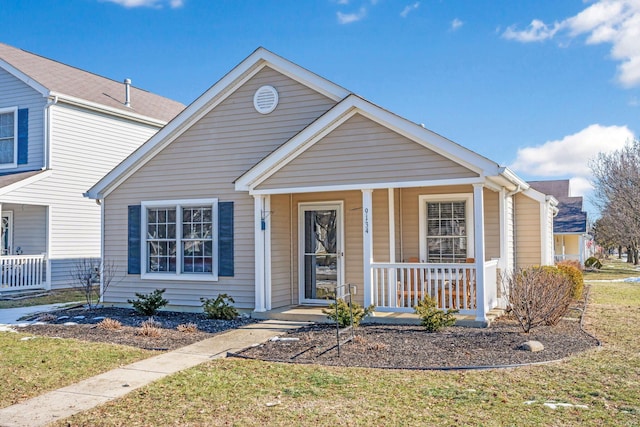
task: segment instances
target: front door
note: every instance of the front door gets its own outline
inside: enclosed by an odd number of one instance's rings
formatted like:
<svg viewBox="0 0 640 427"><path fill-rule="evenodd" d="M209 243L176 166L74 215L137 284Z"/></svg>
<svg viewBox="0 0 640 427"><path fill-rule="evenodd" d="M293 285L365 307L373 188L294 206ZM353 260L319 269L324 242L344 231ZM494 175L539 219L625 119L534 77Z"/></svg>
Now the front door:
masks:
<svg viewBox="0 0 640 427"><path fill-rule="evenodd" d="M329 300L334 299L337 285L342 284L342 205L339 201L329 203L300 204L300 268L300 302L307 304L327 304Z"/></svg>

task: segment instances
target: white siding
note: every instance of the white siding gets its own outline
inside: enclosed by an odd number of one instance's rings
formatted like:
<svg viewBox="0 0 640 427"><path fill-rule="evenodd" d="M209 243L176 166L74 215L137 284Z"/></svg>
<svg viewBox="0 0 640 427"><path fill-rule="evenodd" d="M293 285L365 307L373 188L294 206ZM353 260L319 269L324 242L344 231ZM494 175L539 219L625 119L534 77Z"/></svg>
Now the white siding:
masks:
<svg viewBox="0 0 640 427"><path fill-rule="evenodd" d="M105 258L119 261L120 271L126 271L127 243L127 205L138 205L142 201L217 197L221 201L234 201L235 277L221 277L218 282L202 282L141 280L139 275L127 275L123 281L111 287L107 295L107 302L124 303L135 291L147 293L157 288L168 288L165 296L173 306L200 306L199 296L211 297L221 293L231 294L239 308L253 308L255 288L254 277L254 201L248 194L235 192L234 180L333 106L335 102L283 75L266 67L180 136L109 195L105 202ZM253 95L258 88L266 84L274 86L279 94L279 104L271 114L263 115L253 109ZM276 302L280 303L288 298L286 289L275 293ZM286 235L275 235L276 239L286 239ZM274 208L274 221L280 208ZM277 269L278 278L282 276L282 271Z"/></svg>
<svg viewBox="0 0 640 427"><path fill-rule="evenodd" d="M520 268L535 265L540 265L542 262L542 250L541 231L542 227L540 209L540 203L530 198L519 193L515 197L515 205L516 225L515 229L516 253L516 267Z"/></svg>
<svg viewBox="0 0 640 427"><path fill-rule="evenodd" d="M19 246L24 254L32 255L46 253L46 228L47 208L43 206L3 204L2 209L3 212L9 211L13 212L13 245L14 253Z"/></svg>
<svg viewBox="0 0 640 427"><path fill-rule="evenodd" d="M47 205L50 209L49 257L52 261L52 286L57 287L67 285L69 276L68 270L80 257L100 257L100 208L95 201L83 197L83 193L136 148L156 132L156 128L64 105L58 104L51 108L52 119L51 134L52 145L51 156L51 176L12 192L2 197L2 201L10 203Z"/></svg>
<svg viewBox="0 0 640 427"><path fill-rule="evenodd" d="M29 170L39 169L44 166L44 128L43 124L44 110L47 101L35 90L4 70L0 68L0 108L15 107L22 109L26 108L29 110L28 149L28 163L24 165L20 165L16 168L10 169L11 172ZM0 169L0 173L10 171L6 169Z"/></svg>

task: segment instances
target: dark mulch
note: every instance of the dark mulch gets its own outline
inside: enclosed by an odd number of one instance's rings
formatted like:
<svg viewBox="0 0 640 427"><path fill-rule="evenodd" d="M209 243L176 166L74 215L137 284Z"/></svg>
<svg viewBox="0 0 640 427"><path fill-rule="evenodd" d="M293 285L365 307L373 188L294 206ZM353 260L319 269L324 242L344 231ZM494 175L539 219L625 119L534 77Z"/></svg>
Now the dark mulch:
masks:
<svg viewBox="0 0 640 427"><path fill-rule="evenodd" d="M271 341L244 350L238 356L271 361L330 365L409 369L498 366L557 360L598 346L597 340L583 331L578 318L569 318L552 327L540 327L525 335L513 320L501 318L485 329L458 327L451 327L437 333L428 333L421 326L365 324L355 329L355 341L342 345L339 358L337 353L335 327L319 324L292 331L280 337L295 339ZM140 325L149 317L137 315L132 309L106 307L90 310L79 308L51 313L57 317L46 324L25 326L21 331L41 335L111 343L158 350L172 350L210 337L217 333L256 321L251 319L240 319L229 321L206 319L205 314L161 311L153 319L162 324L161 337L148 337L140 335ZM534 353L520 349L521 344L529 340L538 340L546 347L543 351ZM101 329L98 325L104 317L119 320L125 326L118 330ZM176 326L189 323L197 324L198 331L193 333L179 332ZM68 322L78 325L63 325Z"/></svg>
<svg viewBox="0 0 640 427"><path fill-rule="evenodd" d="M485 367L522 364L557 360L599 345L598 341L581 330L578 319L562 320L557 326L536 328L528 334L522 333L515 321L501 318L488 328L449 327L438 333L428 333L421 326L395 325L363 325L355 329L355 341L341 345L339 357L336 346L336 328L325 325L317 325L291 332L282 336L285 340L272 341L245 350L237 356L278 362L309 363L328 365L411 369L467 367ZM520 349L521 344L530 340L540 341L544 346L544 351L532 352Z"/></svg>
<svg viewBox="0 0 640 427"><path fill-rule="evenodd" d="M133 309L110 307L90 309L76 308L57 311L35 317L29 320L46 319L45 324L34 324L18 329L22 332L55 337L68 338L117 344L162 351L176 349L210 337L218 333L245 325L256 321L248 318L239 318L235 320L219 320L209 319L202 313L190 313L170 311L160 311L153 318L161 327L160 336L156 337L145 336L141 335L140 325L150 318L146 316L138 315ZM99 328L99 323L105 318L116 319L124 325L121 329L115 330ZM180 325L192 323L197 326L197 332L180 332L176 328ZM49 314L56 319L47 319Z"/></svg>

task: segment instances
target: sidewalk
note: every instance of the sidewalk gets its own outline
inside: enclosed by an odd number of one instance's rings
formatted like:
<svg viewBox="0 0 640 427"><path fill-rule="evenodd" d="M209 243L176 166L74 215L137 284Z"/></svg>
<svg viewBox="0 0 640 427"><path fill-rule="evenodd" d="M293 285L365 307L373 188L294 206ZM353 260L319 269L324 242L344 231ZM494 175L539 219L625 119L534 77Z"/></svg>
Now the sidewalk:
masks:
<svg viewBox="0 0 640 427"><path fill-rule="evenodd" d="M26 307L0 309L0 325L14 325L23 323L25 324L32 323L25 321L18 321L22 317L38 313L42 313L52 311L62 307L68 306L72 303L59 303L55 304L41 305Z"/></svg>
<svg viewBox="0 0 640 427"><path fill-rule="evenodd" d="M226 357L227 352L236 352L252 345L263 342L288 330L298 328L309 323L301 322L268 320L261 323L255 323L223 333L194 344L97 375L72 385L46 393L21 403L0 409L0 426L31 427L43 426L55 421L92 408L123 396L132 391L164 377L214 359Z"/></svg>

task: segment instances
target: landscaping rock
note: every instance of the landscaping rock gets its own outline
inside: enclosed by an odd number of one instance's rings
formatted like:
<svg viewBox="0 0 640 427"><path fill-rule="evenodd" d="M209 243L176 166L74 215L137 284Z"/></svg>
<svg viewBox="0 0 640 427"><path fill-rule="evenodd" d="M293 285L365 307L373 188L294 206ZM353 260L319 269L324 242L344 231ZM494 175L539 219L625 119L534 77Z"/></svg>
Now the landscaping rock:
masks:
<svg viewBox="0 0 640 427"><path fill-rule="evenodd" d="M544 350L544 346L541 342L533 340L529 340L531 341L524 342L519 348L519 349L532 352L539 352Z"/></svg>

